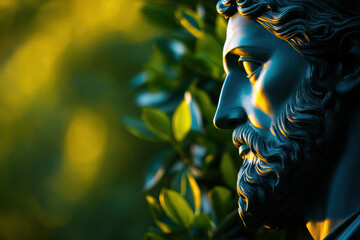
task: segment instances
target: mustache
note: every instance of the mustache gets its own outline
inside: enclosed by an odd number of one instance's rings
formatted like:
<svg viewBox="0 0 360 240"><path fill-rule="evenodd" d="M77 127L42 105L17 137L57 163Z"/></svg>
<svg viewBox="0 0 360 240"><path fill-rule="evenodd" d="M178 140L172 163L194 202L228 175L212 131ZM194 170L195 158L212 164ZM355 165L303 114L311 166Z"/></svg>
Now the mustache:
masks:
<svg viewBox="0 0 360 240"><path fill-rule="evenodd" d="M234 145L238 148L243 145L244 145L248 146L253 153L257 154L266 152L266 149L270 147L272 141L263 135L257 132L251 124L247 124L245 125L241 125L235 128L232 135L232 140Z"/></svg>
<svg viewBox="0 0 360 240"><path fill-rule="evenodd" d="M257 131L255 127L250 124L237 126L233 132L232 137L233 144L238 148L245 144L261 161L268 163L279 163L288 156L285 154L287 151L291 151L295 144L291 144L288 142L279 142L272 134L266 135L263 133Z"/></svg>
<svg viewBox="0 0 360 240"><path fill-rule="evenodd" d="M233 143L236 147L240 147L242 145L246 145L249 147L256 137L257 133L250 125L243 125L235 128L234 132L233 130L232 139Z"/></svg>

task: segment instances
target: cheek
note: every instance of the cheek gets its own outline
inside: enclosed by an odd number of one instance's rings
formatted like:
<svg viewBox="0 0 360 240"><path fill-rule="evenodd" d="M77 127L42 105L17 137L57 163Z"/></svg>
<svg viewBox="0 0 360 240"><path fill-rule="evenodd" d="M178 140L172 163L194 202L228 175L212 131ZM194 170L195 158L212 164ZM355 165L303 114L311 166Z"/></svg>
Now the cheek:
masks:
<svg viewBox="0 0 360 240"><path fill-rule="evenodd" d="M267 92L268 92L266 88L264 88L264 85L261 79L259 79L259 82L253 87L252 102L255 106L263 112L270 117L273 117L273 111L272 106L271 99L269 99Z"/></svg>
<svg viewBox="0 0 360 240"><path fill-rule="evenodd" d="M271 104L269 100L264 91L263 85L258 82L258 84L256 84L252 87L251 102L252 107L250 111L248 111L248 116L250 121L255 127L265 129L269 129L269 128L271 124L273 115L272 112Z"/></svg>
<svg viewBox="0 0 360 240"><path fill-rule="evenodd" d="M289 101L291 97L294 93L300 83L304 78L306 71L305 63L297 58L284 58L269 63L268 68L264 73L263 81L262 82L263 94L265 95L271 109L272 118L276 117L283 108Z"/></svg>
<svg viewBox="0 0 360 240"><path fill-rule="evenodd" d="M250 116L252 122L257 122L257 124L263 128L269 129L272 121L277 117L285 105L290 99L298 85L304 77L306 68L304 62L300 61L297 58L291 59L278 58L279 60L276 59L268 62L264 65L262 73L253 88L252 97L252 103L257 110ZM264 117L265 114L268 117Z"/></svg>

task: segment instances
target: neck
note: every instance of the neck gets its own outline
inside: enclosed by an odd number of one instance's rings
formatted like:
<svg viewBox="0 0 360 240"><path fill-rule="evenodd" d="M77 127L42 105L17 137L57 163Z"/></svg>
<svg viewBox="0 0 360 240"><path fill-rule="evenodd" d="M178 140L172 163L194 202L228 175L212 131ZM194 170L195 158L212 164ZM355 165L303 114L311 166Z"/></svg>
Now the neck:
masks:
<svg viewBox="0 0 360 240"><path fill-rule="evenodd" d="M360 181L360 148L359 144L360 140L360 110L356 109L353 113L350 123L348 126L346 140L345 142L341 142L338 144L345 144L344 150L338 160L332 173L322 179L322 188L318 191L316 196L310 196L310 200L308 203L308 207L305 213L305 219L308 230L315 240L320 240L324 238L333 230L353 214L360 209L360 185L358 184Z"/></svg>

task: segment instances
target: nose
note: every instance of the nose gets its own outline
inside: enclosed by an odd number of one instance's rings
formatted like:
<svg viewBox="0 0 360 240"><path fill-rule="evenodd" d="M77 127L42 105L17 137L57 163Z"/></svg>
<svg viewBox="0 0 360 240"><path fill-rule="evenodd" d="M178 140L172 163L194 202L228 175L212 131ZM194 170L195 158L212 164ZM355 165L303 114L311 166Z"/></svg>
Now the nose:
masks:
<svg viewBox="0 0 360 240"><path fill-rule="evenodd" d="M247 117L244 109L240 107L234 108L229 111L224 111L218 107L213 120L215 127L219 129L233 129L237 127L237 126L246 122Z"/></svg>
<svg viewBox="0 0 360 240"><path fill-rule="evenodd" d="M233 129L239 125L245 123L247 120L247 115L245 109L241 105L241 90L238 84L232 84L232 80L230 75L228 75L224 82L220 95L218 104L216 112L214 118L213 122L216 128L221 129Z"/></svg>

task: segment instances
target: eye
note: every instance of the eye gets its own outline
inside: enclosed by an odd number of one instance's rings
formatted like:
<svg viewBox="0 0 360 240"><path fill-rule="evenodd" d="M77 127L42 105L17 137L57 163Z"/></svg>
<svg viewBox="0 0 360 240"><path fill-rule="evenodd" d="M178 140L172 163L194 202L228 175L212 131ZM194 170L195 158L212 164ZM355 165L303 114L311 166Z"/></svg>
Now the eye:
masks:
<svg viewBox="0 0 360 240"><path fill-rule="evenodd" d="M239 65L243 67L246 73L248 78L252 77L252 76L260 70L263 65L262 63L256 60L248 58L242 57L240 57L239 61L238 59Z"/></svg>

